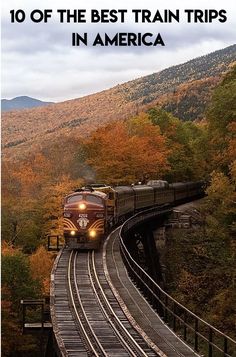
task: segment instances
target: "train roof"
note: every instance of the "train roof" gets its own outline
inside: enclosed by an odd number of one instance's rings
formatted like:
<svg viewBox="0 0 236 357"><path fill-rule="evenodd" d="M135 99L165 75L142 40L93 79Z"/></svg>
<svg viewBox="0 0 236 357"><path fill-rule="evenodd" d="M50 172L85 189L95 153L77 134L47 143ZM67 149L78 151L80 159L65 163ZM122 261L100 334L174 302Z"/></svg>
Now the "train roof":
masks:
<svg viewBox="0 0 236 357"><path fill-rule="evenodd" d="M106 199L107 195L103 192L94 190L90 190L83 189L79 190L76 190L76 192L74 192L66 196L66 197L75 196L79 194L88 194L98 196L104 199Z"/></svg>
<svg viewBox="0 0 236 357"><path fill-rule="evenodd" d="M102 183L91 183L93 184L88 184L87 187L98 188L110 187L106 184Z"/></svg>
<svg viewBox="0 0 236 357"><path fill-rule="evenodd" d="M114 187L114 190L118 192L119 191L132 191L132 186L127 186L123 185L125 186L118 186Z"/></svg>
<svg viewBox="0 0 236 357"><path fill-rule="evenodd" d="M168 181L164 180L149 180L147 183L148 186L152 186L164 188L162 187L168 187L169 185Z"/></svg>
<svg viewBox="0 0 236 357"><path fill-rule="evenodd" d="M153 187L148 185L134 185L131 187L135 190L153 190Z"/></svg>
<svg viewBox="0 0 236 357"><path fill-rule="evenodd" d="M176 182L178 183L173 183L168 186L172 187L179 187L186 186L187 183L181 182Z"/></svg>

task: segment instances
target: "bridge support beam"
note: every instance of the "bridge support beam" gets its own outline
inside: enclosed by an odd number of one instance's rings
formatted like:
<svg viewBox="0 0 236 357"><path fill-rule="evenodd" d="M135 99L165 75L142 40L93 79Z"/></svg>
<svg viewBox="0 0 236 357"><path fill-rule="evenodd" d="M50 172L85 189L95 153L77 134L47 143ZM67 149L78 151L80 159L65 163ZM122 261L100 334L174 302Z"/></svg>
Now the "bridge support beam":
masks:
<svg viewBox="0 0 236 357"><path fill-rule="evenodd" d="M127 248L131 254L133 259L139 263L148 273L155 281L155 282L159 284L163 282L161 267L159 259L159 255L156 246L155 240L153 234L152 228L149 224L145 224L140 226L134 230L130 231L128 236L126 239L126 244Z"/></svg>
<svg viewBox="0 0 236 357"><path fill-rule="evenodd" d="M161 268L159 255L156 246L155 240L153 235L153 231L147 226L143 226L141 229L142 241L144 249L145 257L145 261L148 271L148 272L153 279L159 284L163 281L162 276L162 272Z"/></svg>

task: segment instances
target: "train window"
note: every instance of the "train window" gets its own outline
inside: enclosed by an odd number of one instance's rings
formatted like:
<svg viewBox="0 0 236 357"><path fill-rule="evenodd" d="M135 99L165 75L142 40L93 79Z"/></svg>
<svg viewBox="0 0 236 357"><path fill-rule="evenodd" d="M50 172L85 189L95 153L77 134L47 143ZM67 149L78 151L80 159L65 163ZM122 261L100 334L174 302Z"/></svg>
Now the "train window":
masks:
<svg viewBox="0 0 236 357"><path fill-rule="evenodd" d="M75 195L70 197L67 199L67 203L72 203L80 201L83 199L83 195L79 194L80 195Z"/></svg>
<svg viewBox="0 0 236 357"><path fill-rule="evenodd" d="M100 204L98 205L103 205L103 200L99 197L92 195L87 195L86 200L87 201L91 203Z"/></svg>

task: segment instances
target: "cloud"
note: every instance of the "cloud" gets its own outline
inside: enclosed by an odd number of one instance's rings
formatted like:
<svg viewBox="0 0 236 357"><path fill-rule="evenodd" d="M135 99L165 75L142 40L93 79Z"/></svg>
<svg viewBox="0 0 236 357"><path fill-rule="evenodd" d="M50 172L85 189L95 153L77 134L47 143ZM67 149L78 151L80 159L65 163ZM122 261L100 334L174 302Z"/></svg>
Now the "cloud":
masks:
<svg viewBox="0 0 236 357"><path fill-rule="evenodd" d="M189 24L183 20L179 23L164 24L160 23L135 24L131 15L131 8L144 8L151 9L155 12L157 8L156 2L149 0L129 0L120 0L118 6L115 0L90 1L80 0L80 9L87 9L87 14L91 8L101 8L114 9L121 8L129 10L125 24L114 23L110 24L73 24L60 24L55 9L69 7L68 3L64 0L42 0L37 4L29 0L22 0L20 4L15 0L10 0L3 3L2 20L2 63L3 75L2 96L9 98L20 95L27 95L46 100L58 101L78 97L95 92L138 77L158 71L172 65L184 62L190 59L230 45L235 41L236 13L236 5L232 2L226 1L224 5L218 0L209 0L206 6L205 0L191 0L191 8L201 9L210 8L221 9L223 5L227 11L228 20L225 24L221 22ZM166 47L132 47L92 47L91 43L98 32L102 34L106 32L111 37L119 32L151 32L155 34L160 32L165 43ZM53 9L53 18L47 23L32 23L29 19L29 13L37 6L41 9ZM89 42L88 47L71 47L71 36L72 32L84 33L89 32ZM24 23L19 24L10 22L9 10L18 9L19 5L25 11L27 19ZM176 9L177 5L176 1L170 0L159 0L158 9ZM182 15L185 8L190 8L190 2L186 0L181 0L178 5ZM78 1L71 0L69 4L71 9L78 8Z"/></svg>

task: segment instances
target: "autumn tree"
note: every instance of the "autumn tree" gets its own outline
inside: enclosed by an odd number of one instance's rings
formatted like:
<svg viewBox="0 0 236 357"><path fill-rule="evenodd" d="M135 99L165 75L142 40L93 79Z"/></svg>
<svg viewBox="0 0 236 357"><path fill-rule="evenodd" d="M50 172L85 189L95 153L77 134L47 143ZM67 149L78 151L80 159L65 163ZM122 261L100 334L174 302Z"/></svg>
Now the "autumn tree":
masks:
<svg viewBox="0 0 236 357"><path fill-rule="evenodd" d="M221 172L214 171L211 176L211 180L204 203L200 210L203 218L204 225L195 232L185 233L182 232L170 243L173 247L169 253L174 259L170 257L171 266L169 268L174 277L174 280L178 290L176 297L199 314L202 315L215 326L235 337L236 295L235 281L236 275L235 257L236 253L235 235L236 227L236 195L235 186L236 178L233 165L229 177Z"/></svg>
<svg viewBox="0 0 236 357"><path fill-rule="evenodd" d="M2 164L2 231L4 239L13 242L16 238L18 230L18 223L17 212L19 211L20 205L19 201L20 185L19 181L14 177L14 170L12 166L7 161L3 161Z"/></svg>
<svg viewBox="0 0 236 357"><path fill-rule="evenodd" d="M20 299L35 298L40 297L41 291L41 286L39 280L32 277L30 269L30 265L28 257L23 254L20 250L14 248L6 242L2 242L2 255L1 259L2 267L2 314L1 318L2 322L2 355L7 356L20 355L29 356L35 353L36 342L34 338L22 336L21 329L21 320Z"/></svg>
<svg viewBox="0 0 236 357"><path fill-rule="evenodd" d="M83 177L83 169L82 165L75 164L76 158L76 154L80 145L80 140L78 132L71 131L68 133L64 133L55 140L49 143L43 150L43 154L51 164L52 169L50 171L50 179L45 183L52 181L58 182L64 175L69 177L73 180Z"/></svg>
<svg viewBox="0 0 236 357"><path fill-rule="evenodd" d="M81 179L73 180L67 175L63 175L54 182L48 182L44 187L41 192L42 195L41 200L41 204L43 211L43 229L44 235L52 233L60 235L63 231L63 223L62 206L62 202L64 197L75 189L82 186L83 180Z"/></svg>
<svg viewBox="0 0 236 357"><path fill-rule="evenodd" d="M161 177L169 170L167 159L168 150L166 146L166 142L165 137L161 135L159 128L154 126L148 119L147 115L143 114L126 122L119 121L99 129L92 133L88 139L84 141L84 150L86 159L86 163L90 165L96 172L98 180L102 180L108 183L130 183L148 177Z"/></svg>
<svg viewBox="0 0 236 357"><path fill-rule="evenodd" d="M3 174L4 187L3 188L3 208L4 212L3 219L3 238L16 245L24 246L25 252L29 253L37 248L42 233L41 229L42 213L41 205L39 203L42 188L50 176L50 163L42 154L38 153L27 159L27 161L20 162L10 166L7 162L3 164L6 169Z"/></svg>
<svg viewBox="0 0 236 357"><path fill-rule="evenodd" d="M236 161L231 165L230 176L227 176L223 173L218 171L214 171L211 176L211 181L210 185L207 189L207 195L205 206L207 213L206 219L208 224L209 229L212 230L211 235L216 236L221 234L221 239L225 236L227 237L230 232L231 226L236 223L236 195L235 184L236 180L235 171Z"/></svg>
<svg viewBox="0 0 236 357"><path fill-rule="evenodd" d="M36 251L35 253L30 256L30 265L31 275L35 280L39 281L42 287L42 293L45 295L49 295L50 287L50 275L53 263L52 256L43 246L40 246Z"/></svg>
<svg viewBox="0 0 236 357"><path fill-rule="evenodd" d="M65 157L60 160L61 152L66 149L59 145L61 149L60 152L56 153L57 146L51 148L49 157L46 157L46 152L38 152L24 160L11 165L6 160L3 164L4 169L3 176L3 205L2 228L3 238L16 246L22 246L25 253L33 253L41 243L45 235L53 228L55 234L58 229L62 233L62 198L73 189L81 185L82 181L77 178L79 177L74 178L76 165L72 165L73 159L73 151L69 156L69 151L73 148L76 143L73 139L72 144L68 145ZM64 161L68 161L65 169L66 175L63 171ZM64 141L65 145L68 142ZM68 172L73 172L73 175Z"/></svg>
<svg viewBox="0 0 236 357"><path fill-rule="evenodd" d="M38 296L40 292L40 287L37 281L32 278L30 272L30 267L28 259L23 253L17 250L12 253L5 252L2 256L2 286L6 290L6 295L2 295L4 300L6 298L11 301L13 305L13 309L17 311L19 308L20 300L24 298L32 298Z"/></svg>
<svg viewBox="0 0 236 357"><path fill-rule="evenodd" d="M166 137L168 147L170 151L168 156L168 160L171 168L169 172L166 176L167 180L172 182L192 180L202 178L210 173L206 171L207 165L207 152L208 140L206 131L204 126L190 122L184 122L156 106L155 108L149 109L148 113L150 119L154 125L159 127L162 134Z"/></svg>
<svg viewBox="0 0 236 357"><path fill-rule="evenodd" d="M236 130L235 126L236 118L236 67L235 65L225 77L218 87L214 91L211 103L208 109L207 114L208 127L210 140L212 165L222 170L226 173L228 173L231 162L235 153L235 144Z"/></svg>
<svg viewBox="0 0 236 357"><path fill-rule="evenodd" d="M198 162L206 171L209 178L208 186L206 191L207 195L200 210L202 217L202 225L199 229L185 233L181 232L169 240L170 247L167 256L168 273L172 278L169 287L176 298L217 327L235 338L236 294L235 284L236 272L235 260L236 252L235 236L236 228L236 140L235 79L235 67L215 90L206 117L205 123L200 123L204 126L203 134L197 138L193 146L193 161Z"/></svg>

